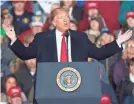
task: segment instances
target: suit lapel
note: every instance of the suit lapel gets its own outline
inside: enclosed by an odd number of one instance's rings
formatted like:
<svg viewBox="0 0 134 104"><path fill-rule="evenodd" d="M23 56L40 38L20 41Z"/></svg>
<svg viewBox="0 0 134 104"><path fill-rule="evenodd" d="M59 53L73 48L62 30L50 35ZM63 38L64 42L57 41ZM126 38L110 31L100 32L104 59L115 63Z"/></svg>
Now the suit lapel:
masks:
<svg viewBox="0 0 134 104"><path fill-rule="evenodd" d="M75 36L75 33L74 35L70 29L71 44L71 52L72 62L76 62L78 59L78 54L77 56L78 51L77 53L78 49L77 51L78 47L77 49L78 45L77 40Z"/></svg>
<svg viewBox="0 0 134 104"><path fill-rule="evenodd" d="M52 62L58 62L57 50L57 46L56 39L55 29L53 30L52 31L50 35L49 34L49 38L48 43L49 41L48 46L49 46L48 48L49 52L48 50L50 56L49 56Z"/></svg>

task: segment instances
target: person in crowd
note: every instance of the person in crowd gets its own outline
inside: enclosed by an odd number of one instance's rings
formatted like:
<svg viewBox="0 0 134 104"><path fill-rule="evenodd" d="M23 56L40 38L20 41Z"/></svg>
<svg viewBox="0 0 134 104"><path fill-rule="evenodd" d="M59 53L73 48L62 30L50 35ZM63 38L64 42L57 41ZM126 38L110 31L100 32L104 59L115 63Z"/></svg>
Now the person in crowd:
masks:
<svg viewBox="0 0 134 104"><path fill-rule="evenodd" d="M35 59L31 59L24 61L25 62L21 64L20 69L15 75L17 79L23 87L23 90L28 98L29 94L29 93L32 87L33 86L34 86L35 75L36 69L36 59L34 58ZM31 42L32 42L34 38L33 34L31 37L30 35L25 39L24 44L24 45L28 47Z"/></svg>
<svg viewBox="0 0 134 104"><path fill-rule="evenodd" d="M41 11L43 16L44 15L46 14L42 9L38 2L39 1L30 1L31 3L33 15L37 15L36 14L37 11Z"/></svg>
<svg viewBox="0 0 134 104"><path fill-rule="evenodd" d="M20 70L20 65L24 62L22 60L15 56L13 59L13 61L12 59L9 65L9 69L11 74L15 74L16 73Z"/></svg>
<svg viewBox="0 0 134 104"><path fill-rule="evenodd" d="M7 94L9 99L9 104L31 104L27 102L23 102L22 99L21 92L22 92L20 87L16 86L13 86L15 87L12 87L9 89Z"/></svg>
<svg viewBox="0 0 134 104"><path fill-rule="evenodd" d="M60 2L61 7L62 7L68 10L69 16L71 21L72 20L76 22L76 23L80 23L78 22L82 19L83 13L83 8L76 5L76 1L74 0L64 0Z"/></svg>
<svg viewBox="0 0 134 104"><path fill-rule="evenodd" d="M130 28L131 29L133 33L132 33L134 36L134 10L133 12L131 11L127 13L126 16L127 20L128 30ZM127 30L127 27L126 28Z"/></svg>
<svg viewBox="0 0 134 104"><path fill-rule="evenodd" d="M31 86L34 86L35 75L36 69L36 59L34 58L35 59L30 59L25 61L24 64L21 65L20 69L15 75L20 84L24 87L22 88L26 95L28 97L30 89L33 87Z"/></svg>
<svg viewBox="0 0 134 104"><path fill-rule="evenodd" d="M130 11L126 13L126 22L122 27L121 29L115 33L116 35L116 37L119 32L120 31L122 31L123 34L127 29L131 29L132 31L133 36L134 34L134 11Z"/></svg>
<svg viewBox="0 0 134 104"><path fill-rule="evenodd" d="M46 0L40 1L42 0L36 0L42 9L46 14L50 15L51 11L51 6L55 3L56 3L60 4L60 0Z"/></svg>
<svg viewBox="0 0 134 104"><path fill-rule="evenodd" d="M99 39L99 41L96 40L96 43L97 47L100 47L113 41L114 41L114 36L113 36L111 31L106 27L105 27L101 29L100 33L101 35L96 39Z"/></svg>
<svg viewBox="0 0 134 104"><path fill-rule="evenodd" d="M31 34L32 35L29 35L24 38L24 42L23 42L26 47L28 47L31 42L33 41L35 36Z"/></svg>
<svg viewBox="0 0 134 104"><path fill-rule="evenodd" d="M112 89L112 85L111 85L107 74L105 70L106 70L104 65L102 63L98 62L95 60L91 58L90 59L91 64L93 62L97 62L98 63L99 73L100 71L100 76L101 88L102 96L101 100L103 99L103 95L107 95L108 98L109 96L109 102L111 103L106 102L108 103L102 103L103 101L100 101L100 104L118 104L118 99L117 101L116 95L113 88Z"/></svg>
<svg viewBox="0 0 134 104"><path fill-rule="evenodd" d="M10 10L12 7L12 3L8 0L3 0L5 1L1 1L0 6L1 6L1 10L5 9L3 8L8 8Z"/></svg>
<svg viewBox="0 0 134 104"><path fill-rule="evenodd" d="M84 7L86 1L80 1L76 0L76 5L78 5L80 7Z"/></svg>
<svg viewBox="0 0 134 104"><path fill-rule="evenodd" d="M70 21L70 29L76 31L77 31L77 25L74 21Z"/></svg>
<svg viewBox="0 0 134 104"><path fill-rule="evenodd" d="M134 37L134 12L130 11L131 12L127 12L126 15L126 24L123 24L125 25L121 28L122 29L115 33L116 35L117 38L118 36L117 34L119 31L123 33L128 29L131 29L132 31L133 36L132 37L126 44L126 58L122 60L122 59L117 63L116 64L113 70L114 76L113 75L114 84L115 82L116 86L119 86L121 81L124 77L124 70L126 70L126 60L131 58L134 57L133 54L134 56L134 51L132 45L133 47Z"/></svg>
<svg viewBox="0 0 134 104"><path fill-rule="evenodd" d="M43 17L39 15L34 15L36 16L32 16L32 20L30 24L30 30L21 34L19 37L20 40L24 43L26 37L34 37L37 33L43 32ZM33 35L34 36L32 36L32 35Z"/></svg>
<svg viewBox="0 0 134 104"><path fill-rule="evenodd" d="M120 9L120 5L122 1L107 1L109 0L105 1L99 1L101 0L97 1L99 0L93 2L96 2L97 2L99 6L99 11L101 14L101 15L104 19L107 26L112 32L112 33L119 29L120 29L120 25L118 19ZM92 2L93 1L86 1L88 2Z"/></svg>
<svg viewBox="0 0 134 104"><path fill-rule="evenodd" d="M2 85L3 91L1 94L1 100L0 98L1 102L9 102L8 92L11 87L15 87L18 86L19 82L18 84L16 77L13 75L9 75L4 77ZM22 92L21 91L21 96L23 101L27 101L27 99L24 93Z"/></svg>
<svg viewBox="0 0 134 104"><path fill-rule="evenodd" d="M117 63L116 64L114 68L113 69L113 79L116 86L119 86L121 81L124 77L124 70L126 70L126 60L130 59L130 58L134 57L133 55L134 55L133 45L134 39L134 12L130 11L126 13L126 24L124 24L122 28L114 34L116 34L116 38L117 37L119 36L117 35L119 31L123 33L128 29L131 29L132 31L133 36L132 37L126 44L126 48L126 52L125 51L122 53L126 53L126 55L124 56L127 56L123 59L122 59ZM118 90L118 87L117 88Z"/></svg>
<svg viewBox="0 0 134 104"><path fill-rule="evenodd" d="M117 97L119 97L119 93L121 81L124 79L126 71L127 71L127 63L126 65L127 61L128 60L134 57L134 37L133 35L130 39L130 41L129 39L126 43L125 49L126 48L123 52L123 56L115 65L112 70L113 70L113 81L115 85L115 89L117 94Z"/></svg>
<svg viewBox="0 0 134 104"><path fill-rule="evenodd" d="M118 17L118 19L121 25L125 24L126 22L126 13L130 11L134 11L134 1L132 0L130 1L121 1L120 7L120 11Z"/></svg>
<svg viewBox="0 0 134 104"><path fill-rule="evenodd" d="M99 48L102 46L107 44L115 40L114 35L112 35L112 32L107 28L105 27L101 29L101 33L99 34L101 34L96 40L96 46ZM119 54L115 54L115 55L111 57L101 61L102 63L102 65L103 63L105 67L107 72L108 72L112 69L113 65L117 62L118 59L119 61Z"/></svg>
<svg viewBox="0 0 134 104"><path fill-rule="evenodd" d="M25 11L25 5L26 1L25 0L19 1L13 0L12 2L13 6L13 10L12 8L11 12L14 18L13 19L13 25L15 29L16 34L17 36L21 34L23 32L29 29L30 27L30 25L29 25L31 21L33 13L32 15L32 13L27 11L26 9Z"/></svg>
<svg viewBox="0 0 134 104"><path fill-rule="evenodd" d="M15 55L10 49L8 46L9 39L8 38L6 35L6 34L2 26L1 27L0 41L1 43L0 42L1 46L1 76L9 75L11 72L9 70L9 65L11 61L15 56ZM12 23L13 17L7 8L6 8L2 10L1 19L2 24L5 24L9 26L12 26Z"/></svg>
<svg viewBox="0 0 134 104"><path fill-rule="evenodd" d="M89 23L91 19L91 17L99 17L101 20L103 24L103 26L107 27L106 26L106 24L104 20L99 11L99 7L98 3L92 2L87 2L85 5L84 11L85 13L82 20L78 23L78 30L81 31L86 31L88 29Z"/></svg>
<svg viewBox="0 0 134 104"><path fill-rule="evenodd" d="M88 36L89 40L93 43L95 43L96 38L100 35L100 30L104 27L102 22L100 18L98 17L96 17L92 16L90 22L89 21L89 26L88 30L85 31L85 32Z"/></svg>
<svg viewBox="0 0 134 104"><path fill-rule="evenodd" d="M10 26L12 26L13 18L13 16L8 8L5 8L1 10L1 22L2 24L6 24Z"/></svg>
<svg viewBox="0 0 134 104"><path fill-rule="evenodd" d="M60 4L58 3L53 3L51 7L51 11L52 11L57 8L60 8Z"/></svg>
<svg viewBox="0 0 134 104"><path fill-rule="evenodd" d="M133 104L134 102L134 58L130 58L132 59L128 60L127 65L128 63L128 70L126 74L125 72L125 77L122 82L121 84L120 97L120 104Z"/></svg>
<svg viewBox="0 0 134 104"><path fill-rule="evenodd" d="M120 60L121 54L122 53L118 53L104 60L100 61L105 67L106 70L105 70L107 73L110 81L115 91L115 86L113 82L113 68L117 61ZM109 29L105 27L106 28L102 28L101 31L101 35L97 38L95 44L96 42L96 45L98 48L111 42L115 40L114 35L112 35L112 33Z"/></svg>
<svg viewBox="0 0 134 104"><path fill-rule="evenodd" d="M41 16L37 15L32 17L32 22L31 20L30 26L32 30L32 34L35 35L38 33L42 32L43 30L43 18Z"/></svg>

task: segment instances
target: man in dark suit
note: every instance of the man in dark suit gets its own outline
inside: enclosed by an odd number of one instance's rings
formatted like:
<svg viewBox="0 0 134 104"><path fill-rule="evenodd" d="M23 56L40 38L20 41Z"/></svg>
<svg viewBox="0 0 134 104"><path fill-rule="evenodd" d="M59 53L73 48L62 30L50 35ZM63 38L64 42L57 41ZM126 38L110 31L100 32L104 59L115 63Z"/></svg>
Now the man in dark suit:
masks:
<svg viewBox="0 0 134 104"><path fill-rule="evenodd" d="M132 36L132 31L128 30L127 32L123 34L119 33L119 35L117 39L111 43L107 44L100 48L96 48L96 46L89 41L87 35L85 34L86 33L69 30L70 21L69 16L67 11L62 8L58 8L54 10L53 10L51 14L51 18L52 22L56 28L55 30L44 32L37 34L36 35L34 41L28 46L30 47L26 47L17 39L13 28L5 25L3 23L3 28L4 28L7 34L7 35L11 40L10 47L13 52L20 58L24 60L27 60L32 58L36 58L37 60L37 62L65 62L70 61L68 62L87 61L88 59L88 57L94 58L98 60L101 60L111 56L118 52L122 51L122 47L121 44L127 40ZM68 42L65 42L67 41L66 36L68 36ZM70 35L65 35L65 33L68 34ZM66 49L68 49L69 50L67 52Z"/></svg>

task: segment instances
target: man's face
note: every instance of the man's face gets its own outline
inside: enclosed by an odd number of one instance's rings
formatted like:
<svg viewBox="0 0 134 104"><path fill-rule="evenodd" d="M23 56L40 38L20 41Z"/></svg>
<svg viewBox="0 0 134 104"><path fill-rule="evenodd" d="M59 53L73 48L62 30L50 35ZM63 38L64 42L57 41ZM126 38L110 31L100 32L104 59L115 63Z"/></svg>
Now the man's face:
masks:
<svg viewBox="0 0 134 104"><path fill-rule="evenodd" d="M10 100L11 104L22 104L22 99L19 97L13 97L15 98L10 98Z"/></svg>
<svg viewBox="0 0 134 104"><path fill-rule="evenodd" d="M76 31L77 30L77 26L73 23L70 23L70 29Z"/></svg>
<svg viewBox="0 0 134 104"><path fill-rule="evenodd" d="M134 18L130 17L127 19L127 23L129 27L134 27Z"/></svg>
<svg viewBox="0 0 134 104"><path fill-rule="evenodd" d="M30 69L36 68L36 59L34 58L35 59L30 59L25 61L26 64L29 70Z"/></svg>
<svg viewBox="0 0 134 104"><path fill-rule="evenodd" d="M98 21L94 20L91 20L90 23L90 28L94 30L99 30L99 25Z"/></svg>
<svg viewBox="0 0 134 104"><path fill-rule="evenodd" d="M129 40L127 43L127 55L129 59L134 57L134 40Z"/></svg>
<svg viewBox="0 0 134 104"><path fill-rule="evenodd" d="M107 33L103 33L102 35L103 35L101 38L101 45L104 45L109 43L113 41L114 40L113 36Z"/></svg>
<svg viewBox="0 0 134 104"><path fill-rule="evenodd" d="M14 8L18 11L20 11L24 10L25 4L25 2L23 1L15 1L17 2L13 2L13 4Z"/></svg>
<svg viewBox="0 0 134 104"><path fill-rule="evenodd" d="M56 16L54 18L53 23L59 31L64 32L69 29L70 25L70 21L68 13L64 11L58 11Z"/></svg>
<svg viewBox="0 0 134 104"><path fill-rule="evenodd" d="M88 12L88 16L91 16L89 17L93 16L97 16L98 14L98 10L96 9L89 9Z"/></svg>
<svg viewBox="0 0 134 104"><path fill-rule="evenodd" d="M43 28L40 26L32 26L31 28L34 35L38 33L42 32Z"/></svg>

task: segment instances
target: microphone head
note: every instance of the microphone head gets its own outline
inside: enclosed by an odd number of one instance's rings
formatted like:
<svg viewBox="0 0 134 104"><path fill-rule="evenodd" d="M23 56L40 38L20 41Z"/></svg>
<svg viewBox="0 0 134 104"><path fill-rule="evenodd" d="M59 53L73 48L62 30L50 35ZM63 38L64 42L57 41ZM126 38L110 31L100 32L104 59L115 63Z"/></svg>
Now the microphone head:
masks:
<svg viewBox="0 0 134 104"><path fill-rule="evenodd" d="M68 29L65 33L66 38L68 38L69 34L69 30Z"/></svg>

